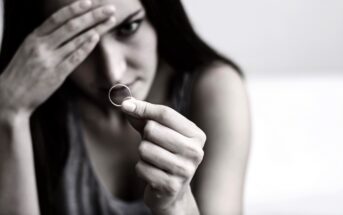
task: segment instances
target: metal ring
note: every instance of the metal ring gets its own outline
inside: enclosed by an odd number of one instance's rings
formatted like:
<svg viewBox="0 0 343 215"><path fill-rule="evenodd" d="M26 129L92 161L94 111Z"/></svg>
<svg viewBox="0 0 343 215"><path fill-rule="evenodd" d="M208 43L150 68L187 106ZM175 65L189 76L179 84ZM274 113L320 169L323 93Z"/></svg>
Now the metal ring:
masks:
<svg viewBox="0 0 343 215"><path fill-rule="evenodd" d="M111 95L112 90L118 87L122 87L126 88L129 93L129 96L124 98L123 100L125 100L131 98L132 98L132 96L131 91L129 87L123 84L117 84L113 86L109 89L108 96L109 100L111 103L112 104L117 107L121 107L123 105L119 104L116 103L112 100Z"/></svg>

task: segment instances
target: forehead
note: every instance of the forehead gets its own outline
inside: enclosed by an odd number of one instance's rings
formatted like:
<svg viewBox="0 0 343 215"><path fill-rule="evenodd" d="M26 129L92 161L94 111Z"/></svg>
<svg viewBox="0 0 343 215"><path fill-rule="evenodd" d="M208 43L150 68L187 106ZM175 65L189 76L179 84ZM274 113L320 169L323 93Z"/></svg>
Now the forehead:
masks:
<svg viewBox="0 0 343 215"><path fill-rule="evenodd" d="M117 20L119 21L123 19L128 15L144 7L142 5L140 1L141 0L91 0L93 5L97 7L98 7L102 5L112 4L116 7L116 11L115 15ZM57 11L59 9L72 3L78 1L76 0L44 0L46 4L45 5L47 6L45 12L47 12L51 14L53 11Z"/></svg>

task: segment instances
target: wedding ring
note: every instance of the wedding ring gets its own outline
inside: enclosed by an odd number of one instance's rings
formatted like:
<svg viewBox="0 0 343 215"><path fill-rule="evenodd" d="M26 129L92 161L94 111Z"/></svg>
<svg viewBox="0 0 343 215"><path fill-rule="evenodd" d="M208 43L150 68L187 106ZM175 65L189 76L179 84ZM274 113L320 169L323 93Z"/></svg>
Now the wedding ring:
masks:
<svg viewBox="0 0 343 215"><path fill-rule="evenodd" d="M113 105L117 107L121 107L122 102L125 100L132 98L132 95L130 90L129 87L123 84L116 84L110 88L108 94L109 100Z"/></svg>

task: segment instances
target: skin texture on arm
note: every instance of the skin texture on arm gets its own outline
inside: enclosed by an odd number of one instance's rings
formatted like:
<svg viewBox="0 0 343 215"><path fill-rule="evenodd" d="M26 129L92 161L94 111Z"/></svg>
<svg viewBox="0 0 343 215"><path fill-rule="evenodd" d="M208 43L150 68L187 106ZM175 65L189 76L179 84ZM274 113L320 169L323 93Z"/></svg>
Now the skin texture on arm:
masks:
<svg viewBox="0 0 343 215"><path fill-rule="evenodd" d="M0 110L0 192L1 190L0 199L0 214L18 214L37 215L39 214L39 210L34 169L33 151L31 145L31 138L29 122L29 118L26 113L17 113L13 114L6 112Z"/></svg>
<svg viewBox="0 0 343 215"><path fill-rule="evenodd" d="M192 113L192 120L207 134L207 141L204 149L205 155L202 163L199 167L195 177L196 183L196 198L202 214L220 214L235 215L242 214L245 173L249 154L250 142L250 116L248 100L243 80L236 71L225 65L217 65L203 72L195 82L193 90Z"/></svg>
<svg viewBox="0 0 343 215"><path fill-rule="evenodd" d="M20 214L37 215L40 213L37 195L37 191L34 171L33 154L31 143L31 138L29 122L29 118L26 113L17 113L13 114L0 110L0 189L1 193L0 198L0 214ZM0 48L2 44L3 28L3 1L0 0ZM19 200L19 198L23 198L22 204L16 204Z"/></svg>

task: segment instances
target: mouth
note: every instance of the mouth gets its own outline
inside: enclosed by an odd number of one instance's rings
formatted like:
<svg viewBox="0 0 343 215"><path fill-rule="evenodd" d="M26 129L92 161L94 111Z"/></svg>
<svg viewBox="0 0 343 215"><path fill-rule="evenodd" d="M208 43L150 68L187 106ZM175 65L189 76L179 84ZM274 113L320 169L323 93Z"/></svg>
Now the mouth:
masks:
<svg viewBox="0 0 343 215"><path fill-rule="evenodd" d="M133 79L135 80L124 82L119 82L115 83L112 85L106 85L105 87L105 85L97 87L100 92L105 93L107 94L110 88L117 84L121 84L125 85L131 89L133 86L138 80L138 78Z"/></svg>
<svg viewBox="0 0 343 215"><path fill-rule="evenodd" d="M129 88L133 86L133 84L138 80L136 79L132 80L134 81L128 82L126 85L125 83L123 84L129 87Z"/></svg>

